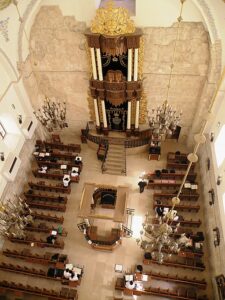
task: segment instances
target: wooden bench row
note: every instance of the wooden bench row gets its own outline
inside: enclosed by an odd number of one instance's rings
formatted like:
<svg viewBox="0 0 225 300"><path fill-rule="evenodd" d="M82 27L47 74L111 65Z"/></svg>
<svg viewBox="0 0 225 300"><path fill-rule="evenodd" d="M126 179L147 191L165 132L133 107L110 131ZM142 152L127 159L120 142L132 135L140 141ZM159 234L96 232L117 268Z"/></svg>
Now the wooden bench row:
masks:
<svg viewBox="0 0 225 300"><path fill-rule="evenodd" d="M34 224L26 226L25 230L27 231L43 233L49 233L54 230L55 231L57 231L57 228L54 226L48 226L44 223L39 223L41 224ZM62 233L58 234L61 236L66 237L68 233L68 232L63 229L62 228Z"/></svg>
<svg viewBox="0 0 225 300"><path fill-rule="evenodd" d="M34 208L50 210L64 212L66 211L66 205L64 204L57 203L51 204L53 203L48 203L41 201L39 201L35 200L37 201L27 200L27 198L25 202L30 206L28 207Z"/></svg>
<svg viewBox="0 0 225 300"><path fill-rule="evenodd" d="M150 173L145 176L148 180L161 179L170 179L175 180L177 179L182 180L185 174L185 172L174 172L176 173L169 172L167 173L163 172L159 175L154 172L155 173ZM195 173L190 172L187 177L187 180L194 181L196 180L197 174Z"/></svg>
<svg viewBox="0 0 225 300"><path fill-rule="evenodd" d="M181 181L171 180L164 180L158 179L160 180L154 180L154 182L149 181L148 185L147 186L148 189L154 189L165 190L169 190L174 189L172 190L179 188L182 182ZM189 190L190 189L184 188L183 187L183 191ZM193 184L196 186L197 186L197 184Z"/></svg>
<svg viewBox="0 0 225 300"><path fill-rule="evenodd" d="M45 201L57 203L61 203L66 204L68 200L67 197L59 195L60 196L54 196L44 193L34 193L34 191L33 190L29 190L29 191L24 193L25 198L31 200Z"/></svg>
<svg viewBox="0 0 225 300"><path fill-rule="evenodd" d="M65 144L61 142L56 142L58 143L51 141L45 141L37 140L36 143L35 147L39 146L40 147L44 148L57 149L64 151L68 151L80 153L81 152L81 148L80 144Z"/></svg>
<svg viewBox="0 0 225 300"><path fill-rule="evenodd" d="M65 165L67 166L67 170L71 170L74 166L75 167L79 168L79 172L83 171L82 170L82 166L83 166L82 162L77 163L73 162L74 163L70 162L60 161L55 162L46 160L38 160L37 156L36 158L36 161L39 167L46 166L49 168L60 169L61 169L61 165ZM54 157L55 154L51 154L50 159L51 159L52 155Z"/></svg>
<svg viewBox="0 0 225 300"><path fill-rule="evenodd" d="M4 281L0 281L0 292L3 296L4 295L6 291L19 292L22 294L27 294L37 296L47 297L48 299L57 300L76 300L78 299L78 295L77 290L73 289L66 288L62 288L60 289L62 290L58 291L51 289L40 288L35 286L25 285L19 283Z"/></svg>
<svg viewBox="0 0 225 300"><path fill-rule="evenodd" d="M40 213L35 211L32 211L31 215L32 215L34 219L41 220L43 220L51 222L58 223L62 224L64 221L64 217L62 216L52 215L48 213L49 214L45 214L41 212Z"/></svg>
<svg viewBox="0 0 225 300"><path fill-rule="evenodd" d="M62 181L65 174L64 175L62 170L55 171L53 174L53 172L51 173L48 169L46 173L39 173L38 170L33 170L32 172L35 177L41 178L54 180L58 181ZM75 177L70 176L71 183L78 183L79 181L79 176L75 176Z"/></svg>
<svg viewBox="0 0 225 300"><path fill-rule="evenodd" d="M28 249L24 249L20 251L16 250L14 250L6 249L2 252L5 256L24 260L27 262L40 264L45 265L53 265L57 263L58 262L68 263L67 255L57 253L53 253L47 252L44 254L36 254L38 253L32 254L31 251ZM53 258L56 257L57 257L57 259Z"/></svg>
<svg viewBox="0 0 225 300"><path fill-rule="evenodd" d="M27 275L36 277L41 278L48 279L52 280L59 281L63 284L69 284L69 280L63 277L63 270L60 271L62 271L60 275L56 272L56 274L52 276L51 277L48 273L48 270L37 269L33 268L29 268L25 266L15 265L8 263L1 262L0 265L0 270L2 270L19 274ZM73 287L80 285L81 281L81 279L78 280L73 282ZM58 268L54 269L57 270L57 269Z"/></svg>
<svg viewBox="0 0 225 300"><path fill-rule="evenodd" d="M170 222L170 224L175 225L179 223L181 225L179 226L188 227L200 227L201 223L201 222L200 218L199 220L191 220L193 219L188 220L184 220L178 219L180 220ZM153 219L153 224L158 224L158 221L160 221L156 218Z"/></svg>
<svg viewBox="0 0 225 300"><path fill-rule="evenodd" d="M161 280L162 281L171 282L179 284L192 285L190 286L196 287L202 289L206 289L207 284L205 280L205 279L200 280L195 277L191 278L189 278L186 276L184 276L182 277L177 274L175 275L169 274L165 274L160 272L156 273L154 272L150 272L144 271L143 274L150 276L151 279Z"/></svg>
<svg viewBox="0 0 225 300"><path fill-rule="evenodd" d="M181 268L194 270L199 271L204 271L205 269L205 267L201 260L187 259L189 258L176 257L176 259L164 260L161 264L157 261L159 260L149 259L144 259L143 263L147 265L152 264L165 265L163 266L176 267Z"/></svg>
<svg viewBox="0 0 225 300"><path fill-rule="evenodd" d="M188 289L181 287L177 290L163 289L159 287L152 287L144 288L143 290L139 290L135 289L131 290L125 288L124 278L117 278L115 288L117 290L121 290L127 295L154 295L159 297L163 297L171 299L186 300L191 300L189 299L196 300L204 300L208 299L207 296L199 296L194 289Z"/></svg>
<svg viewBox="0 0 225 300"><path fill-rule="evenodd" d="M39 190L43 191L54 192L70 194L71 192L71 188L69 187L64 187L63 184L51 185L53 184L46 184L46 182L44 181L41 181L37 182L28 182L29 187L35 190Z"/></svg>
<svg viewBox="0 0 225 300"><path fill-rule="evenodd" d="M56 248L63 249L64 247L64 242L57 239L54 243L54 244L49 243L48 244L46 240L39 238L41 239L38 239L32 236L26 236L25 238L21 239L17 238L9 237L9 240L14 243L26 244L29 245L34 244L34 246L43 248L45 247L52 248Z"/></svg>
<svg viewBox="0 0 225 300"><path fill-rule="evenodd" d="M176 210L179 211L185 211L192 212L190 211L197 212L198 212L200 208L200 205L191 205L180 204L176 205ZM168 202L164 201L163 203L159 204L156 202L153 203L153 207L154 209L158 207L164 208L165 207L166 207L170 209L172 208L172 204ZM157 199L156 201L158 201Z"/></svg>
<svg viewBox="0 0 225 300"><path fill-rule="evenodd" d="M162 201L166 200L170 200L174 197L175 197L177 193L176 191L172 192L173 191L169 192L165 192L155 193L153 195L153 200L158 200ZM197 201L200 195L196 191L192 190L192 192L186 193L181 193L179 197L181 201Z"/></svg>

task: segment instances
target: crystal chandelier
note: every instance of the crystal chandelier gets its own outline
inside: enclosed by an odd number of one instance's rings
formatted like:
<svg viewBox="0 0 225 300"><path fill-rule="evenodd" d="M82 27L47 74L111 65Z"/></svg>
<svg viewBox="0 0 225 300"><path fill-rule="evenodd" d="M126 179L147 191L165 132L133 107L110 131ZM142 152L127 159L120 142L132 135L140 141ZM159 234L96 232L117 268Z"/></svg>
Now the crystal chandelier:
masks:
<svg viewBox="0 0 225 300"><path fill-rule="evenodd" d="M19 197L15 197L17 198L13 201L9 199L6 203L0 203L0 233L2 236L11 237L21 238L25 237L24 230L27 225L32 223L33 219L31 215L31 211L29 207L24 201L24 200Z"/></svg>
<svg viewBox="0 0 225 300"><path fill-rule="evenodd" d="M169 94L171 83L172 78L175 59L177 44L179 37L180 27L182 19L183 3L184 5L185 0L180 0L181 4L180 14L176 21L178 21L176 38L174 46L172 58L172 62L170 68L169 81L167 86L167 90L166 99L160 107L159 105L156 109L152 109L147 115L150 129L152 130L152 134L157 136L160 137L173 134L180 122L181 121L182 111L179 112L170 105L168 103Z"/></svg>
<svg viewBox="0 0 225 300"><path fill-rule="evenodd" d="M141 248L147 252L151 253L152 259L157 260L161 265L166 257L170 258L172 254L178 253L181 249L186 247L189 243L189 239L184 235L178 235L178 229L180 225L178 222L177 225L173 226L172 223L177 213L174 209L176 205L180 203L180 199L177 197L172 198L172 207L164 217L158 217L156 224L152 224L152 219L147 212L146 217L145 223L143 223L143 231L140 232L141 238L136 240L138 244Z"/></svg>
<svg viewBox="0 0 225 300"><path fill-rule="evenodd" d="M153 134L161 136L164 135L173 133L180 122L182 114L182 111L178 112L169 105L167 100L161 105L163 106L159 106L155 109L152 109L152 110L151 114L148 114L148 117L149 125L152 130Z"/></svg>
<svg viewBox="0 0 225 300"><path fill-rule="evenodd" d="M38 111L34 113L36 117L45 128L50 132L54 130L62 129L66 127L68 127L68 125L66 121L66 102L60 103L62 102L56 101L55 101L47 97L45 97L44 103Z"/></svg>

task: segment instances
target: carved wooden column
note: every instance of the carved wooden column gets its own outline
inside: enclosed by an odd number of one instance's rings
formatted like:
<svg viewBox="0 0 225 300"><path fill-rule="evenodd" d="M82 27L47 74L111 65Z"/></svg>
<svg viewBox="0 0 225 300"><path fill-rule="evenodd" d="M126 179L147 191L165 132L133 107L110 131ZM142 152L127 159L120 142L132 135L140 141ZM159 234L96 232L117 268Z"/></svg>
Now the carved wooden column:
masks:
<svg viewBox="0 0 225 300"><path fill-rule="evenodd" d="M133 53L133 49L128 49L128 62L127 77L127 81L131 81L132 77L132 61Z"/></svg>
<svg viewBox="0 0 225 300"><path fill-rule="evenodd" d="M96 80L97 80L97 72L96 61L95 52L95 48L92 47L90 48L91 54L92 70L93 79Z"/></svg>
<svg viewBox="0 0 225 300"><path fill-rule="evenodd" d="M97 48L96 50L97 58L98 74L98 78L101 82L103 79L102 64L101 59L101 55L100 48Z"/></svg>
<svg viewBox="0 0 225 300"><path fill-rule="evenodd" d="M138 131L139 127L139 117L140 105L140 101L138 98L136 101L136 107L135 122L135 131Z"/></svg>
<svg viewBox="0 0 225 300"><path fill-rule="evenodd" d="M138 53L139 49L137 48L135 48L134 51L134 71L133 80L136 81L137 81L138 77Z"/></svg>

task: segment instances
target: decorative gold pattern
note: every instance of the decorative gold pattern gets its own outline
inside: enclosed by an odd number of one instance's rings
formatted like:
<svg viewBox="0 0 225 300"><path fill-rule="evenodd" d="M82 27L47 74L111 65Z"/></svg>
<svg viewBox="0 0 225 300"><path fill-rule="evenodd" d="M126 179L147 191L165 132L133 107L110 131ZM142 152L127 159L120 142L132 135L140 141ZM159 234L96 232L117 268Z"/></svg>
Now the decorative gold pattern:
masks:
<svg viewBox="0 0 225 300"><path fill-rule="evenodd" d="M90 119L91 121L95 121L94 106L94 101L89 92L88 94L88 98L87 96L88 104Z"/></svg>
<svg viewBox="0 0 225 300"><path fill-rule="evenodd" d="M139 55L138 56L138 78L141 80L143 77L143 71L144 55L144 38L142 35L140 38L140 39Z"/></svg>
<svg viewBox="0 0 225 300"><path fill-rule="evenodd" d="M133 33L135 30L134 22L131 20L127 9L120 7L116 7L113 1L111 1L111 0L107 2L106 7L98 9L95 18L92 22L91 26L91 30L93 33L97 33L115 36L116 35L126 34L129 33Z"/></svg>
<svg viewBox="0 0 225 300"><path fill-rule="evenodd" d="M143 91L142 96L140 100L140 110L139 123L142 124L146 124L147 110L147 97L145 93Z"/></svg>
<svg viewBox="0 0 225 300"><path fill-rule="evenodd" d="M3 10L4 9L11 4L12 0L0 0L0 10Z"/></svg>

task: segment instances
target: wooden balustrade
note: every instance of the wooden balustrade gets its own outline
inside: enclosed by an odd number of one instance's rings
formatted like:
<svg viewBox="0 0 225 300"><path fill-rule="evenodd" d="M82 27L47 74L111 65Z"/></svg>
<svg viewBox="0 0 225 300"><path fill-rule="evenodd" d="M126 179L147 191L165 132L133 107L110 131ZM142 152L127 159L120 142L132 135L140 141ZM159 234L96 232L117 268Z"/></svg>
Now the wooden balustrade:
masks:
<svg viewBox="0 0 225 300"><path fill-rule="evenodd" d="M69 187L64 187L63 184L51 185L53 184L46 184L45 181L41 181L37 182L28 182L29 187L35 190L39 190L43 191L54 192L65 193L70 194L71 190L71 188Z"/></svg>
<svg viewBox="0 0 225 300"><path fill-rule="evenodd" d="M167 161L167 163L166 168L169 169L185 170L187 169L188 165L188 163L181 163L173 161ZM195 166L193 163L190 169L193 173Z"/></svg>
<svg viewBox="0 0 225 300"><path fill-rule="evenodd" d="M64 204L55 203L55 204L43 202L44 201L39 201L35 200L31 201L32 200L26 200L25 202L31 207L33 208L44 209L56 211L65 212L66 210L66 205Z"/></svg>
<svg viewBox="0 0 225 300"><path fill-rule="evenodd" d="M60 216L60 217L56 215L46 214L45 214L41 212L41 213L34 211L32 211L31 215L32 215L34 219L40 220L44 220L46 221L58 223L62 224L64 221L64 220L63 216Z"/></svg>
<svg viewBox="0 0 225 300"><path fill-rule="evenodd" d="M152 264L156 264L171 267L176 267L181 268L194 270L199 271L203 271L205 270L205 266L200 259L200 258L195 259L179 257L177 256L174 258L172 258L169 260L164 259L164 260L161 264L157 261L159 260L149 259L145 259L144 258L143 263L147 265Z"/></svg>
<svg viewBox="0 0 225 300"><path fill-rule="evenodd" d="M153 200L158 200L163 201L170 200L177 195L177 191L176 191L172 193L160 192L162 193L154 193L153 196ZM181 201L197 201L200 195L196 192L193 190L192 189L192 193L181 193L179 197Z"/></svg>
<svg viewBox="0 0 225 300"><path fill-rule="evenodd" d="M9 240L14 243L26 244L30 245L33 244L38 247L45 248L43 247L58 248L63 249L64 247L64 242L57 239L58 240L55 240L54 244L47 243L47 241L43 239L36 239L35 237L31 236L26 236L26 237L22 239L9 237Z"/></svg>
<svg viewBox="0 0 225 300"><path fill-rule="evenodd" d="M46 202L45 201L57 203L66 204L68 199L67 198L67 197L59 195L60 196L54 196L47 194L39 194L41 193L35 194L33 190L31 190L29 191L24 193L24 196L31 201L34 200L42 201Z"/></svg>
<svg viewBox="0 0 225 300"><path fill-rule="evenodd" d="M183 204L179 204L177 205L176 206L176 210L179 211L185 211L192 212L190 211L198 212L200 208L200 206L198 205L189 205ZM162 202L164 203L159 204L155 202L154 201L153 206L154 210L156 207L160 207L162 208L166 207L170 209L172 208L172 204L167 201L168 202L164 201ZM156 201L158 201L157 199Z"/></svg>
<svg viewBox="0 0 225 300"><path fill-rule="evenodd" d="M41 173L37 170L33 170L32 172L34 176L40 178L49 179L53 180L62 181L65 174L64 174L62 170L58 170L54 172L52 172L49 170L47 170L46 173ZM71 183L75 182L76 183L80 182L79 181L79 176L70 176Z"/></svg>
<svg viewBox="0 0 225 300"><path fill-rule="evenodd" d="M25 285L19 283L4 281L0 281L0 291L1 295L4 295L6 290L7 291L17 292L24 293L30 295L42 297L45 297L52 300L76 300L78 299L78 295L77 290L73 289L65 288L61 288L60 292L55 290L50 290L43 288L44 289L35 286Z"/></svg>

